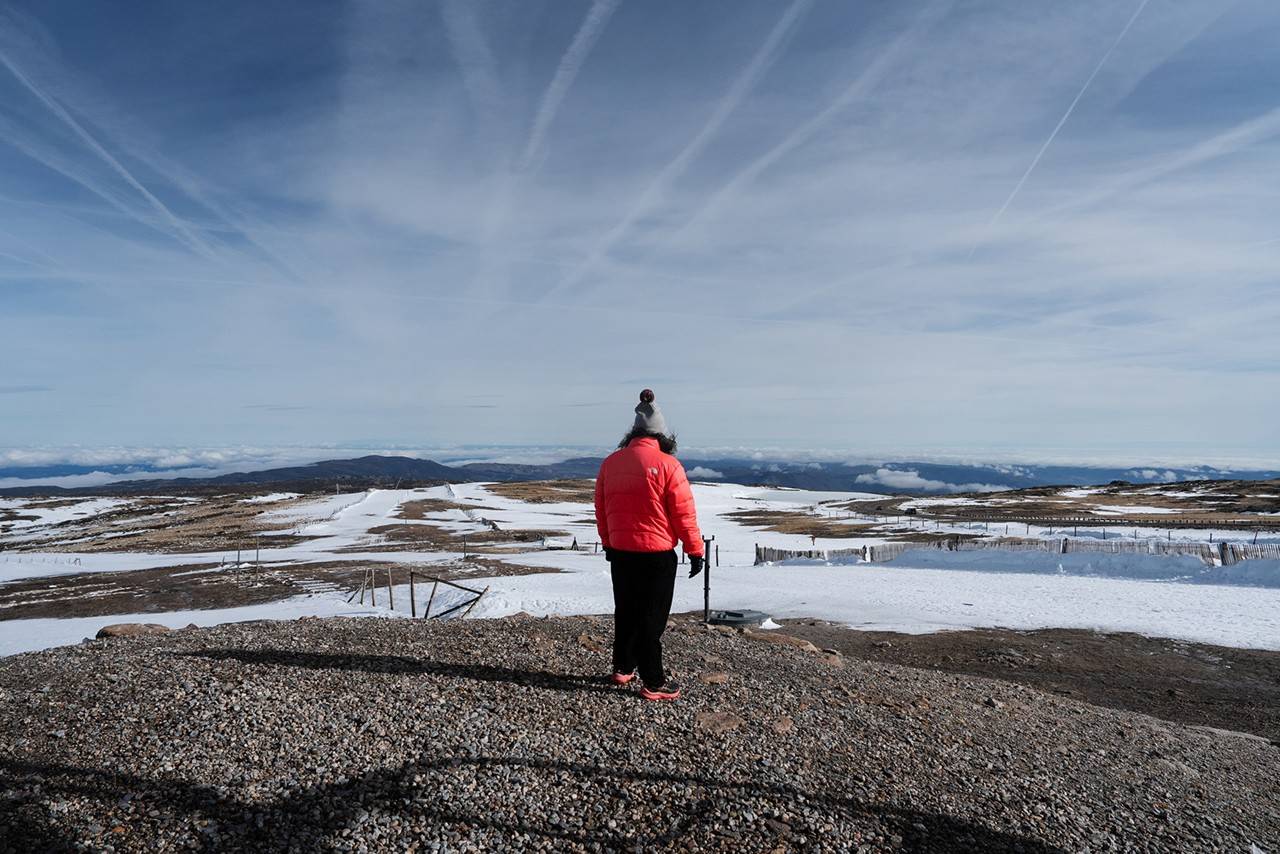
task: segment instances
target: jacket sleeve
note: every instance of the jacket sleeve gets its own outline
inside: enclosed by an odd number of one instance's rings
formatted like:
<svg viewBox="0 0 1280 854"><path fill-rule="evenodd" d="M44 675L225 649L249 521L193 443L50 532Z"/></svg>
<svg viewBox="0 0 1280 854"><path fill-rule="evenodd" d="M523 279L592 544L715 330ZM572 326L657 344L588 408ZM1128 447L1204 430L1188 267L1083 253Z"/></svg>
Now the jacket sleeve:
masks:
<svg viewBox="0 0 1280 854"><path fill-rule="evenodd" d="M682 465L677 460L668 479L664 499L667 516L673 531L683 545L685 553L692 556L702 556L704 551L704 545L697 521L695 505L689 481Z"/></svg>
<svg viewBox="0 0 1280 854"><path fill-rule="evenodd" d="M604 505L603 496L604 468L602 465L595 482L594 505L596 524L601 543L603 548L610 548L610 544L608 532L607 516Z"/></svg>

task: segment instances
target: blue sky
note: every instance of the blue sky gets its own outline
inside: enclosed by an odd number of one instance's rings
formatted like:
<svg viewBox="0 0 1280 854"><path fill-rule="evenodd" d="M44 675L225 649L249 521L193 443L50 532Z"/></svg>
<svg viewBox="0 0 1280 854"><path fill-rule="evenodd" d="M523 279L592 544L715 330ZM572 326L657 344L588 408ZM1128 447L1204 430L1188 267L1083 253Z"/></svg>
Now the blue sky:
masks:
<svg viewBox="0 0 1280 854"><path fill-rule="evenodd" d="M46 1L0 5L0 446L209 446L355 443L604 445L623 431L639 387L654 386L672 424L689 446L817 448L893 453L1065 454L1280 459L1280 184L1280 7L1269 0L786 2L599 2L115 3Z"/></svg>

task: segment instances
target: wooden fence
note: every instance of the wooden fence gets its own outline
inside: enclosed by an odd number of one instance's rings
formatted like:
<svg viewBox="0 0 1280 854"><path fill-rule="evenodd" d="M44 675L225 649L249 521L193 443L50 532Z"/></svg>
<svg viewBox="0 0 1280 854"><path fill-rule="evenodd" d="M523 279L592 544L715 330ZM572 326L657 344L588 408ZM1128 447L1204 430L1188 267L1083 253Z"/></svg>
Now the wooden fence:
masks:
<svg viewBox="0 0 1280 854"><path fill-rule="evenodd" d="M925 542L896 542L833 550L791 550L755 545L755 565L795 559L834 561L854 559L866 562L883 562L893 560L907 551L929 549L956 551L978 551L987 550L1044 552L1062 554L1072 553L1137 554L1168 556L1194 556L1209 564L1231 565L1250 559L1280 559L1280 544L1251 545L1247 544L1173 542L1150 540L1118 540L1106 541L1068 538L1039 540L1014 539L970 540L955 538Z"/></svg>
<svg viewBox="0 0 1280 854"><path fill-rule="evenodd" d="M435 576L409 570L408 574L411 617L417 618L416 593L416 582L420 579L432 582L431 592L423 615L424 619L439 619L462 610L460 618L465 618L490 588L486 586L483 590L478 590ZM471 594L472 598L433 615L431 609L439 587L441 584ZM361 584L347 599L348 604L358 596L362 606L367 592L370 597L370 604L377 607L378 574L376 567L367 567ZM394 598L394 582L391 568L387 566L385 573L388 607L395 611Z"/></svg>

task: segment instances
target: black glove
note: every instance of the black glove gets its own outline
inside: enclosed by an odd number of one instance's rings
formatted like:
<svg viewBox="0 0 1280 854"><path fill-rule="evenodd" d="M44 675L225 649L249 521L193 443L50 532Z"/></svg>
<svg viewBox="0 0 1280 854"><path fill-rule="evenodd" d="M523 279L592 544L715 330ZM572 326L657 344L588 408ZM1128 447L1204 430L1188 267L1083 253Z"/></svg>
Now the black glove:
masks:
<svg viewBox="0 0 1280 854"><path fill-rule="evenodd" d="M606 559L608 562L612 563L614 557L614 553L612 549L608 547L604 547L604 552Z"/></svg>
<svg viewBox="0 0 1280 854"><path fill-rule="evenodd" d="M705 561L703 556L690 556L689 559L690 567L689 578L692 578L696 576L702 571Z"/></svg>

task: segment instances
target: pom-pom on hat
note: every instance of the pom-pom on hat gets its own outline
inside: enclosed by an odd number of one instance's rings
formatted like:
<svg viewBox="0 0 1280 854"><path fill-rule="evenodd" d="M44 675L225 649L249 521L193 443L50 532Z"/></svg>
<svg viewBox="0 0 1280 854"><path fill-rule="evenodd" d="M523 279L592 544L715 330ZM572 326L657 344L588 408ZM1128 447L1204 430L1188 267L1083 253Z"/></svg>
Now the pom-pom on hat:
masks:
<svg viewBox="0 0 1280 854"><path fill-rule="evenodd" d="M636 417L634 424L634 429L641 429L647 432L669 435L666 423L661 411L655 402L654 392L650 389L644 389L640 394L640 402L635 408Z"/></svg>

